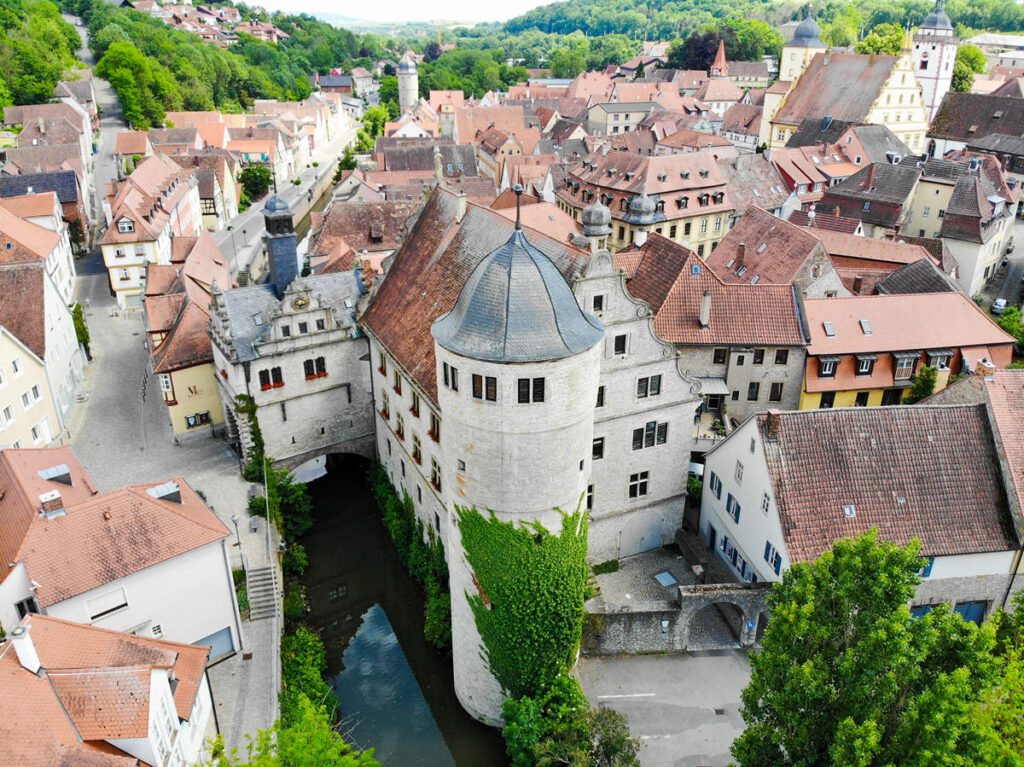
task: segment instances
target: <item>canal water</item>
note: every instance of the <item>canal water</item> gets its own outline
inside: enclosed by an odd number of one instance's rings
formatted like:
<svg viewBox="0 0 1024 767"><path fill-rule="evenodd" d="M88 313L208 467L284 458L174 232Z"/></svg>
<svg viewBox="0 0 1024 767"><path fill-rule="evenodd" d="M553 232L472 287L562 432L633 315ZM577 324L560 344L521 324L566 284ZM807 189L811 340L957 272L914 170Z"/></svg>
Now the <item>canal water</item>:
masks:
<svg viewBox="0 0 1024 767"><path fill-rule="evenodd" d="M423 637L423 590L405 572L385 531L367 483L368 461L349 455L329 457L327 475L309 484L317 522L303 540L310 561L303 578L310 610L305 620L323 638L327 652L328 674L339 697L346 739L361 748L375 747L375 758L386 767L498 767L508 764L500 732L477 722L463 710L454 693L450 653L436 651Z"/></svg>

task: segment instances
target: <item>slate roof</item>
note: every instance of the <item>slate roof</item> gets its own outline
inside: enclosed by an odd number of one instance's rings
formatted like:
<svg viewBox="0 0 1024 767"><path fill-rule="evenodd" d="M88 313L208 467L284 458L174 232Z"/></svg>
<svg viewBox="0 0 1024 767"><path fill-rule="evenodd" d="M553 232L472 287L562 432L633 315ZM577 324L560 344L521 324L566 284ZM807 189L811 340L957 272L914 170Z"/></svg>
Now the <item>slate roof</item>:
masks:
<svg viewBox="0 0 1024 767"><path fill-rule="evenodd" d="M500 213L470 202L461 221L456 220L457 202L455 195L445 190L437 190L430 198L376 291L361 320L363 326L382 343L405 371L436 404L437 398L436 366L431 326L436 319L451 311L474 269L489 255L508 241L514 231L514 223ZM586 253L538 233L529 235L531 244L551 260L566 282L571 282L581 274L587 262Z"/></svg>
<svg viewBox="0 0 1024 767"><path fill-rule="evenodd" d="M270 332L273 314L281 304L272 284L259 284L224 291L219 297L227 314L228 330L239 362L250 361L259 357L259 345ZM352 271L297 278L299 282L319 294L322 302L334 309L334 320L339 327L353 327L352 309L345 305L348 300L353 307L360 296L358 279ZM253 320L258 317L259 325Z"/></svg>
<svg viewBox="0 0 1024 767"><path fill-rule="evenodd" d="M906 544L913 538L920 539L924 557L1013 550L1017 546L991 432L983 406L912 406L845 408L780 413L777 437L767 435L767 414L757 416L786 547L793 563L814 560L838 539L852 537L877 527L881 539ZM845 517L843 506L854 505L855 517Z"/></svg>
<svg viewBox="0 0 1024 767"><path fill-rule="evenodd" d="M715 249L705 259L707 266L726 283L750 283L754 280L778 284L792 283L808 260L816 253L824 257L824 249L816 238L799 227L778 218L758 207L751 207L736 223ZM744 258L739 262L739 244L744 244Z"/></svg>
<svg viewBox="0 0 1024 767"><path fill-rule="evenodd" d="M980 138L970 140L966 143L967 149L981 150L1001 154L1009 154L1019 156L1024 156L1024 137L1020 137L1003 133L993 133Z"/></svg>
<svg viewBox="0 0 1024 767"><path fill-rule="evenodd" d="M531 244L523 232L517 229L507 242L492 252L479 263L470 275L451 310L432 324L431 333L439 345L467 358L505 363L537 362L566 358L590 349L602 339L604 330L600 321L582 311L565 279L551 260Z"/></svg>
<svg viewBox="0 0 1024 767"><path fill-rule="evenodd" d="M874 209L863 210L860 217L864 221L885 226L894 226L900 217L902 207L910 197L921 174L921 170L912 164L897 164L875 163L864 168L845 179L837 185L825 190L823 198L827 206L830 199L843 198L870 203L889 203L889 206L879 206Z"/></svg>
<svg viewBox="0 0 1024 767"><path fill-rule="evenodd" d="M72 170L59 170L37 173L28 173L17 175L8 175L0 174L0 198L19 196L26 194L52 191L56 193L61 203L77 203L79 199L79 188L77 174Z"/></svg>
<svg viewBox="0 0 1024 767"><path fill-rule="evenodd" d="M330 87L344 87L353 88L353 78L349 75L339 75L337 76L323 75L319 79L319 84L321 88Z"/></svg>
<svg viewBox="0 0 1024 767"><path fill-rule="evenodd" d="M691 251L657 234L651 234L640 249L633 246L615 253L615 265L626 270L628 290L632 296L646 302L654 314L653 328L660 339L680 345L736 344L759 344L769 346L801 346L805 343L793 286L768 284L726 284ZM710 291L712 299L709 327L701 328L698 322L704 291Z"/></svg>
<svg viewBox="0 0 1024 767"><path fill-rule="evenodd" d="M878 294L904 294L915 293L954 292L959 290L956 284L937 267L930 258L923 258L915 262L901 267L877 283L876 290Z"/></svg>
<svg viewBox="0 0 1024 767"><path fill-rule="evenodd" d="M30 262L0 263L0 323L41 359L45 359L46 349L45 281L46 275L44 260L35 259Z"/></svg>
<svg viewBox="0 0 1024 767"><path fill-rule="evenodd" d="M856 125L851 129L863 148L868 163L883 163L888 162L887 153L894 152L905 158L915 156L915 152L896 136L888 127L879 125Z"/></svg>
<svg viewBox="0 0 1024 767"><path fill-rule="evenodd" d="M838 120L828 117L815 117L811 116L803 119L796 130L787 141L785 146L790 148L816 145L821 143L830 144L836 143L849 127L858 124L854 121Z"/></svg>
<svg viewBox="0 0 1024 767"><path fill-rule="evenodd" d="M929 137L950 139L967 142L976 140L994 133L1014 135L1024 135L1024 99L1009 98L986 94L975 94L949 91L944 98L928 132Z"/></svg>
<svg viewBox="0 0 1024 767"><path fill-rule="evenodd" d="M424 170L434 172L434 161L435 145L431 143L409 146L384 147L383 153L385 160L385 169L389 171L403 171ZM478 176L476 157L472 145L458 145L445 143L436 145L441 155L441 167L443 176Z"/></svg>
<svg viewBox="0 0 1024 767"><path fill-rule="evenodd" d="M898 59L898 56L831 53L819 53L813 57L774 118L772 122L798 125L807 117L827 116L844 121L863 121Z"/></svg>
<svg viewBox="0 0 1024 767"><path fill-rule="evenodd" d="M752 206L773 210L780 208L789 197L789 192L779 172L762 154L746 153L730 159L719 159L718 164L719 171L726 181L727 195L738 215L742 216Z"/></svg>

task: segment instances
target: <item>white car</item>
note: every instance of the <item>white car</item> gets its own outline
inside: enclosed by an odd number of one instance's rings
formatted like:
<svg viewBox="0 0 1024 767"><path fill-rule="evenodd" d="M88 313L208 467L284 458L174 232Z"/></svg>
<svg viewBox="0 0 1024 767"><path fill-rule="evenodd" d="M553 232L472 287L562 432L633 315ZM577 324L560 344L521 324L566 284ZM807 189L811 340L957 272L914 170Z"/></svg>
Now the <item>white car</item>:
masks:
<svg viewBox="0 0 1024 767"><path fill-rule="evenodd" d="M1003 313L1007 306L1007 299L997 298L993 303L991 308L991 312L997 316Z"/></svg>

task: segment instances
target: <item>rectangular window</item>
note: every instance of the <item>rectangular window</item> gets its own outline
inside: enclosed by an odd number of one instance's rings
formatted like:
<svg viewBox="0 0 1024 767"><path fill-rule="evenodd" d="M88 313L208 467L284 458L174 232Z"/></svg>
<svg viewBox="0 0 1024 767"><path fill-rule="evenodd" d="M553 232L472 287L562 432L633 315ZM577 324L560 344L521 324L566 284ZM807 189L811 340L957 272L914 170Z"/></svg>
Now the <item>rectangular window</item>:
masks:
<svg viewBox="0 0 1024 767"><path fill-rule="evenodd" d="M281 325L281 331L282 337L290 337L291 333L291 328L287 325Z"/></svg>
<svg viewBox="0 0 1024 767"><path fill-rule="evenodd" d="M472 374L472 397L479 400L483 398L483 377L478 374Z"/></svg>
<svg viewBox="0 0 1024 767"><path fill-rule="evenodd" d="M721 500L722 486L722 482L716 473L712 471L710 474L709 485L711 491L717 499Z"/></svg>
<svg viewBox="0 0 1024 767"><path fill-rule="evenodd" d="M545 380L542 376L537 378L533 378L532 385L533 402L543 402L545 398Z"/></svg>
<svg viewBox="0 0 1024 767"><path fill-rule="evenodd" d="M123 588L118 588L109 592L85 601L86 610L90 621L93 621L127 607L128 605L126 595Z"/></svg>
<svg viewBox="0 0 1024 767"><path fill-rule="evenodd" d="M708 223L707 219L702 219L700 223L700 233L706 233L707 229L707 223Z"/></svg>
<svg viewBox="0 0 1024 767"><path fill-rule="evenodd" d="M594 484L589 484L587 490L586 500L587 510L589 511L593 510L594 488Z"/></svg>
<svg viewBox="0 0 1024 767"><path fill-rule="evenodd" d="M767 514L770 509L770 497L767 492L763 492L761 505L763 513Z"/></svg>
<svg viewBox="0 0 1024 767"><path fill-rule="evenodd" d="M600 312L604 310L604 295L594 295L592 301L593 312Z"/></svg>
<svg viewBox="0 0 1024 767"><path fill-rule="evenodd" d="M298 330L300 334L304 334L308 332L308 324L305 322L298 322Z"/></svg>
<svg viewBox="0 0 1024 767"><path fill-rule="evenodd" d="M826 409L834 407L835 397L835 392L823 392L821 395L819 405L819 409Z"/></svg>
<svg viewBox="0 0 1024 767"><path fill-rule="evenodd" d="M769 401L774 402L781 402L784 385L783 382L772 382L770 388Z"/></svg>
<svg viewBox="0 0 1024 767"><path fill-rule="evenodd" d="M16 603L15 606L17 610L19 618L23 618L30 613L39 613L39 607L34 597L29 597Z"/></svg>
<svg viewBox="0 0 1024 767"><path fill-rule="evenodd" d="M396 394L401 395L403 386L402 385L402 378L400 372L396 369L394 373L394 378L393 387Z"/></svg>
<svg viewBox="0 0 1024 767"><path fill-rule="evenodd" d="M743 366L745 362L745 355L739 354L741 355L737 355L736 360L736 365L739 366Z"/></svg>
<svg viewBox="0 0 1024 767"><path fill-rule="evenodd" d="M439 416L431 411L430 420L430 428L429 435L435 442L439 442L440 437L441 421Z"/></svg>
<svg viewBox="0 0 1024 767"><path fill-rule="evenodd" d="M414 391L411 395L411 404L410 411L415 417L419 417L420 413L420 398L419 394Z"/></svg>
<svg viewBox="0 0 1024 767"><path fill-rule="evenodd" d="M169 393L173 391L170 374L159 374L158 378L160 385L161 392ZM265 371L261 371L262 375Z"/></svg>
<svg viewBox="0 0 1024 767"><path fill-rule="evenodd" d="M671 225L669 231L669 235L670 239L675 239L677 234L677 225Z"/></svg>
<svg viewBox="0 0 1024 767"><path fill-rule="evenodd" d="M602 385L598 387L596 407L603 407L605 403L605 387Z"/></svg>
<svg viewBox="0 0 1024 767"><path fill-rule="evenodd" d="M639 378L637 382L636 397L643 398L650 396L656 396L660 394L661 374L652 376Z"/></svg>
<svg viewBox="0 0 1024 767"><path fill-rule="evenodd" d="M517 380L517 399L519 404L530 403L530 379L526 378L521 378Z"/></svg>
<svg viewBox="0 0 1024 767"><path fill-rule="evenodd" d="M451 379L450 388L454 391L458 392L458 370L454 366L450 366L450 375Z"/></svg>
<svg viewBox="0 0 1024 767"><path fill-rule="evenodd" d="M743 464L737 459L735 470L735 479L738 484L742 484L744 469Z"/></svg>
<svg viewBox="0 0 1024 767"><path fill-rule="evenodd" d="M644 496L648 493L649 471L643 471L630 474L628 489L629 497L631 499Z"/></svg>
<svg viewBox="0 0 1024 767"><path fill-rule="evenodd" d="M316 329L319 331L325 330L325 319L317 319L315 322Z"/></svg>
<svg viewBox="0 0 1024 767"><path fill-rule="evenodd" d="M623 334L614 337L614 354L619 355L625 355L627 351L627 335Z"/></svg>
<svg viewBox="0 0 1024 767"><path fill-rule="evenodd" d="M764 361L765 349L755 349L753 355L753 365L762 365Z"/></svg>
<svg viewBox="0 0 1024 767"><path fill-rule="evenodd" d="M667 422L660 423L652 421L646 423L644 427L634 429L632 436L632 449L637 450L667 443L667 434L668 426Z"/></svg>
<svg viewBox="0 0 1024 767"><path fill-rule="evenodd" d="M431 458L431 483L436 491L440 492L442 487L441 467L435 458Z"/></svg>
<svg viewBox="0 0 1024 767"><path fill-rule="evenodd" d="M382 350L379 357L379 362L378 371L383 375L387 375L387 361ZM447 377L445 382L447 386Z"/></svg>
<svg viewBox="0 0 1024 767"><path fill-rule="evenodd" d="M315 359L316 367L316 373L318 377L324 377L327 375L325 359L324 357L318 357Z"/></svg>
<svg viewBox="0 0 1024 767"><path fill-rule="evenodd" d="M387 391L381 391L381 412L382 416L386 419L390 419L390 412L389 397Z"/></svg>
<svg viewBox="0 0 1024 767"><path fill-rule="evenodd" d="M448 364L445 362L442 363L443 375L443 382L446 387L450 387L450 372Z"/></svg>
<svg viewBox="0 0 1024 767"><path fill-rule="evenodd" d="M309 359L304 361L304 372L306 380L312 379L316 377L315 368L315 363L313 359Z"/></svg>
<svg viewBox="0 0 1024 767"><path fill-rule="evenodd" d="M764 555L765 560L777 575L780 574L781 568L781 555L770 542L766 541L766 545Z"/></svg>
<svg viewBox="0 0 1024 767"><path fill-rule="evenodd" d="M272 385L274 388L278 388L284 385L281 368L279 367L271 367L271 373Z"/></svg>
<svg viewBox="0 0 1024 767"><path fill-rule="evenodd" d="M418 464L422 464L422 451L420 438L416 434L412 434L412 456L414 461Z"/></svg>
<svg viewBox="0 0 1024 767"><path fill-rule="evenodd" d="M496 377L488 376L485 379L485 400L487 401L496 402Z"/></svg>
<svg viewBox="0 0 1024 767"><path fill-rule="evenodd" d="M684 236L689 236L691 232L691 222L684 222Z"/></svg>
<svg viewBox="0 0 1024 767"><path fill-rule="evenodd" d="M757 401L759 397L760 383L758 382L751 382L748 384L747 401Z"/></svg>
<svg viewBox="0 0 1024 767"><path fill-rule="evenodd" d="M605 440L604 436L599 438L594 438L592 446L592 458L596 460L604 458L604 448Z"/></svg>
<svg viewBox="0 0 1024 767"><path fill-rule="evenodd" d="M271 388L270 374L269 370L260 370L258 373L259 382L262 390L266 390Z"/></svg>
<svg viewBox="0 0 1024 767"><path fill-rule="evenodd" d="M784 365L788 364L788 349L777 349L775 356L775 364Z"/></svg>
<svg viewBox="0 0 1024 767"><path fill-rule="evenodd" d="M835 377L836 364L834 360L829 360L819 359L819 377L826 378Z"/></svg>
<svg viewBox="0 0 1024 767"><path fill-rule="evenodd" d="M723 348L717 348L713 350L713 364L725 364L727 357L727 349Z"/></svg>
<svg viewBox="0 0 1024 767"><path fill-rule="evenodd" d="M729 515L733 517L734 521L738 523L740 518L741 506L733 495L730 492L727 496L727 501L726 508Z"/></svg>
<svg viewBox="0 0 1024 767"><path fill-rule="evenodd" d="M855 407L868 407L869 392L864 391L862 392L858 392L855 399Z"/></svg>
<svg viewBox="0 0 1024 767"><path fill-rule="evenodd" d="M895 380L904 380L909 379L913 376L916 359L911 357L897 358L894 376Z"/></svg>

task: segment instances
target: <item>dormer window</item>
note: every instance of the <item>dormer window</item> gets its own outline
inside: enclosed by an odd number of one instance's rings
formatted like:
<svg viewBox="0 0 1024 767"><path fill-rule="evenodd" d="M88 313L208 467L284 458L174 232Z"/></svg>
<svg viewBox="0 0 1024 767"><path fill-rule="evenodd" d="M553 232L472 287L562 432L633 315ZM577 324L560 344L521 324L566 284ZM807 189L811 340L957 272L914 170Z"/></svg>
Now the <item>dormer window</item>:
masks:
<svg viewBox="0 0 1024 767"><path fill-rule="evenodd" d="M829 357L821 357L818 359L819 367L819 377L824 378L834 378L836 371L836 366L839 360L838 357L831 356Z"/></svg>
<svg viewBox="0 0 1024 767"><path fill-rule="evenodd" d="M131 219L127 218L123 218L118 221L118 231L121 233L134 233L134 223Z"/></svg>

